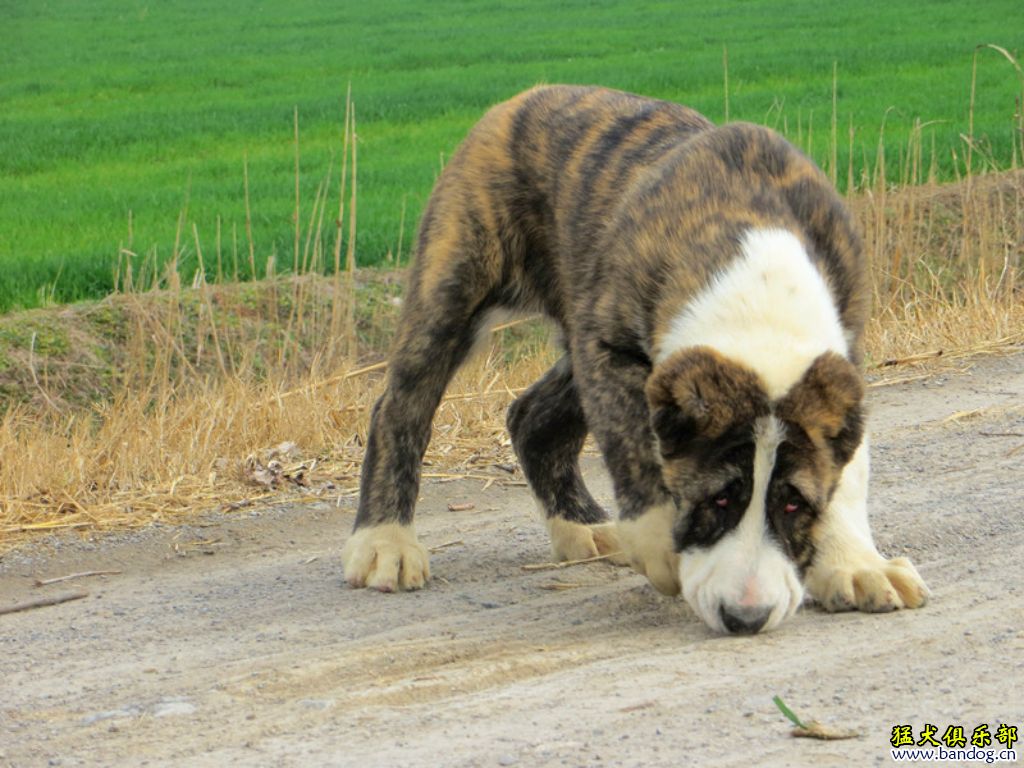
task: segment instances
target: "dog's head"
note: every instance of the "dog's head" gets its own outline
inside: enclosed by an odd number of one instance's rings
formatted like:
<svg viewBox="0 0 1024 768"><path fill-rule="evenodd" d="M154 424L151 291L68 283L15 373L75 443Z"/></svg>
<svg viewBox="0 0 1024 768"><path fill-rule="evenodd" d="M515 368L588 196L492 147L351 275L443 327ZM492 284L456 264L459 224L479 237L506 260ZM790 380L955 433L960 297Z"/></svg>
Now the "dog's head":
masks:
<svg viewBox="0 0 1024 768"><path fill-rule="evenodd" d="M835 490L842 471L861 442L863 383L854 365L837 353L827 352L814 359L798 381L780 398L770 399L757 373L707 347L693 347L676 352L654 368L646 388L651 418L661 456L664 481L679 508L672 533L675 548L680 554L680 579L685 599L711 628L730 633L751 633L774 627L797 610L803 598L802 576L813 560L820 516Z"/></svg>

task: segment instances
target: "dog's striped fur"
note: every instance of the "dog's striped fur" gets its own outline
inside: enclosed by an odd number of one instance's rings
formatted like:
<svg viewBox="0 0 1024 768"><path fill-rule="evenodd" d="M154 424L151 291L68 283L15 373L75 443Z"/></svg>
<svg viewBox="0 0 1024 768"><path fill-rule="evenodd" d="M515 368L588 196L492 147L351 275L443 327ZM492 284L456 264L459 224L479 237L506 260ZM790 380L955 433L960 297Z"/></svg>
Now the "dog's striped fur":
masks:
<svg viewBox="0 0 1024 768"><path fill-rule="evenodd" d="M683 594L708 625L742 633L775 626L801 603L803 582L827 608L878 610L922 604L926 589L908 561L885 561L873 547L866 517L867 453L863 436L861 365L868 306L867 270L858 236L840 199L813 163L771 130L744 123L716 127L687 107L600 88L538 87L491 109L469 135L442 174L424 214L405 308L391 356L386 391L374 409L364 464L356 531L342 552L348 582L388 590L420 587L428 576L427 557L412 531L413 510L431 419L450 378L495 310L542 311L560 327L566 355L510 407L508 424L520 462L549 524L556 556L579 557L619 548L662 592ZM614 483L621 518L614 528L583 484L577 458L588 430L596 436Z"/></svg>

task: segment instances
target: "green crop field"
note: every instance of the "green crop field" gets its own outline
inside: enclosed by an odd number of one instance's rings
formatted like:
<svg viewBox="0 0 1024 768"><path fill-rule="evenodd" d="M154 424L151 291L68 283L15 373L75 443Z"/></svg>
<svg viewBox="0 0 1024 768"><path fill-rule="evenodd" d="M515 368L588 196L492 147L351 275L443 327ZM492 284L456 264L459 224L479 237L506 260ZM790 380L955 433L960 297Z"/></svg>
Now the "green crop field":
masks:
<svg viewBox="0 0 1024 768"><path fill-rule="evenodd" d="M830 168L835 66L838 181L847 188L851 125L855 182L874 162L883 124L889 179L900 181L900 162L917 119L923 123L920 145L945 179L963 171L975 46L996 43L1018 58L1024 45L1024 14L1019 0L976 0L972 2L769 0L674 3L654 0L541 2L374 0L198 3L193 0L0 1L0 310L102 295L110 290L120 247L130 248L136 261L170 258L185 204L181 267L186 282L195 266L197 232L209 274L214 273L219 229L222 270L233 275L236 250L243 277L249 272L242 169L247 157L257 273L272 254L279 269L293 264L295 191L293 117L298 112L303 228L324 175L331 169L332 209L336 207L345 89L351 83L358 133L358 260L361 265L380 263L400 245L407 254L420 211L442 162L486 107L538 82L598 83L688 103L718 121L725 117L723 49L728 51L729 117L776 125ZM979 51L973 115L974 170L1009 167L1021 152L1015 113L1023 86L1014 65L997 51Z"/></svg>

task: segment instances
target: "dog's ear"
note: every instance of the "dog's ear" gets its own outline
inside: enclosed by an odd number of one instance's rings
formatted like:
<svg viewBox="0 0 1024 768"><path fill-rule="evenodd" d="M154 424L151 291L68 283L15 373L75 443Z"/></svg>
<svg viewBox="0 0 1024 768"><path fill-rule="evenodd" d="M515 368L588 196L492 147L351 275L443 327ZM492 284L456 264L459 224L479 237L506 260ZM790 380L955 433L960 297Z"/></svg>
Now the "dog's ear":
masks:
<svg viewBox="0 0 1024 768"><path fill-rule="evenodd" d="M798 425L815 444L826 442L831 446L837 465L842 466L849 461L862 439L864 418L863 399L865 390L862 378L857 368L848 360L832 351L817 357L802 378L779 403L777 411L780 418Z"/></svg>
<svg viewBox="0 0 1024 768"><path fill-rule="evenodd" d="M646 386L646 394L650 410L651 422L663 455L668 458L679 455L696 441L713 441L738 424L748 423L768 412L768 399L760 380L754 372L725 357L708 347L697 346L678 351L654 368Z"/></svg>

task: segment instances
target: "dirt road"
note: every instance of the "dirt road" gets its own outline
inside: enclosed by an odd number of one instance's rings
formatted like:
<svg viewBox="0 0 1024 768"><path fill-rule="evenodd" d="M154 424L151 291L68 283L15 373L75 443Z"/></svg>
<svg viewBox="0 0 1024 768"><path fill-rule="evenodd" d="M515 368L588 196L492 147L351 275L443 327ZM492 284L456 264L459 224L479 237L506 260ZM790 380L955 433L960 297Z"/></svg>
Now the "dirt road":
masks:
<svg viewBox="0 0 1024 768"><path fill-rule="evenodd" d="M205 518L196 525L81 540L61 537L8 554L0 562L0 607L31 597L87 589L87 599L0 617L0 766L95 765L468 766L887 765L893 725L962 725L968 737L981 723L1024 725L1024 409L1024 355L975 361L970 370L870 390L873 438L872 520L883 552L910 555L934 592L924 610L886 615L828 615L808 606L776 632L751 638L713 637L680 600L659 597L640 576L600 563L553 571L523 571L521 565L548 560L546 537L525 488L488 488L476 481L425 485L417 519L421 539L431 548L435 580L419 594L383 595L343 587L338 552L354 510L329 506L278 507ZM771 700L778 693L799 715L861 732L860 739L830 742L795 739ZM36 588L32 580L94 569L123 572ZM599 499L610 503L609 483L597 459L589 459L586 474ZM448 512L448 503L474 503L470 511Z"/></svg>

